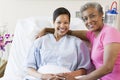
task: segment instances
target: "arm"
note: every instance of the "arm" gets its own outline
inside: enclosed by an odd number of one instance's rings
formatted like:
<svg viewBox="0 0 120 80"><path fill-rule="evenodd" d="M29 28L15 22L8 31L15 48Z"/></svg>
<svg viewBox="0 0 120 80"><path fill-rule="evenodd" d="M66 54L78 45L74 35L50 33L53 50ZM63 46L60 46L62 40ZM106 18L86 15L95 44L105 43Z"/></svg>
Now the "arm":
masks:
<svg viewBox="0 0 120 80"><path fill-rule="evenodd" d="M42 36L47 34L48 33L54 33L55 29L54 31L54 28L45 28L41 30L38 34L37 36L36 34L36 38L38 38ZM67 34L71 34L71 33L70 29Z"/></svg>
<svg viewBox="0 0 120 80"><path fill-rule="evenodd" d="M47 34L48 33L54 33L54 28L44 28L36 35L36 39Z"/></svg>
<svg viewBox="0 0 120 80"><path fill-rule="evenodd" d="M87 36L86 38L87 30L71 30L70 33L72 35L78 37L83 40L88 41Z"/></svg>
<svg viewBox="0 0 120 80"><path fill-rule="evenodd" d="M89 41L88 40L86 36L87 31L85 30L69 30L67 34L75 36L81 38L83 40ZM54 33L54 28L45 28L39 32L37 36L36 34L36 38L38 38L48 33Z"/></svg>
<svg viewBox="0 0 120 80"><path fill-rule="evenodd" d="M104 62L102 66L98 69L94 71L87 75L82 76L84 77L79 78L79 80L94 80L98 79L107 74L111 72L112 72L113 68L115 64L115 60L116 60L118 55L120 51L120 43L109 43L111 44L107 44L104 48L105 48L104 53Z"/></svg>
<svg viewBox="0 0 120 80"><path fill-rule="evenodd" d="M42 38L40 38L36 40L35 39L34 43L30 49L29 53L26 59L27 59L27 65L26 63L27 71L28 75L32 76L39 79L46 79L44 80L50 79L55 77L55 75L51 74L44 74L40 73L37 71L39 68L40 63L41 61L40 62L41 58L40 51L40 47L42 43ZM29 78L30 77L28 77L28 78Z"/></svg>

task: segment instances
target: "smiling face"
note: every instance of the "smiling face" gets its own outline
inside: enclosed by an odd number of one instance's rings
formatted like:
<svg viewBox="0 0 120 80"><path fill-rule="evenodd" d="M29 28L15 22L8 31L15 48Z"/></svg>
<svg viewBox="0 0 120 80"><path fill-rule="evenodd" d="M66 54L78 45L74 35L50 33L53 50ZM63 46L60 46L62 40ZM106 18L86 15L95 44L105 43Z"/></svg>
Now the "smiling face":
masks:
<svg viewBox="0 0 120 80"><path fill-rule="evenodd" d="M69 21L69 16L65 14L60 14L62 15L59 15L53 23L55 27L55 34L54 32L55 37L57 37L61 38L63 36L68 32L69 28L70 20Z"/></svg>
<svg viewBox="0 0 120 80"><path fill-rule="evenodd" d="M89 8L83 11L82 14L82 18L85 24L89 31L90 30L96 32L101 30L103 26L103 14L98 12L98 10L96 8L90 7Z"/></svg>

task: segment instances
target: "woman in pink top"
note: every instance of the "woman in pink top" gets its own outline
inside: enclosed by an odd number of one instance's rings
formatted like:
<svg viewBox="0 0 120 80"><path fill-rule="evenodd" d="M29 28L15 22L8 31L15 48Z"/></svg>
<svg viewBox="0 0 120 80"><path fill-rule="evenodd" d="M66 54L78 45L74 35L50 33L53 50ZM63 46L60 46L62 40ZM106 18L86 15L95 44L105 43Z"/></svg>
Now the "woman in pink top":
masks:
<svg viewBox="0 0 120 80"><path fill-rule="evenodd" d="M103 21L103 11L101 5L99 3L95 3L94 2L90 3L87 3L81 7L81 11L80 9L81 14L80 14L82 19L84 22L86 26L89 31L71 31L72 35L75 35L85 40L87 40L91 43L92 47L91 54L91 58L96 69L92 72L86 75L80 77L79 80L94 80L98 79L103 80L120 80L120 32L114 28L110 26L104 24Z"/></svg>

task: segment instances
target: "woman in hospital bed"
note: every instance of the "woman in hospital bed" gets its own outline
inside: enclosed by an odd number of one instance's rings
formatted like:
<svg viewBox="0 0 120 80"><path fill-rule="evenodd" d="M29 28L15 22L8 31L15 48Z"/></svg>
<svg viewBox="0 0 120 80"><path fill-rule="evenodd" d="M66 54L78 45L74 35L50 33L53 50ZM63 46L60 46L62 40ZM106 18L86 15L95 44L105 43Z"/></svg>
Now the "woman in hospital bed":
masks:
<svg viewBox="0 0 120 80"><path fill-rule="evenodd" d="M57 80L61 79L68 80L75 80L75 77L78 76L86 74L89 69L91 68L91 64L89 51L87 47L83 41L78 38L74 36L67 35L68 29L69 31L70 19L71 16L68 10L62 7L60 7L55 10L53 14L53 22L55 30L54 34L47 33L49 34L46 35L41 37L36 40L35 41L32 47L29 52L27 59L27 72L29 76L26 76L25 80L54 80L52 79Z"/></svg>

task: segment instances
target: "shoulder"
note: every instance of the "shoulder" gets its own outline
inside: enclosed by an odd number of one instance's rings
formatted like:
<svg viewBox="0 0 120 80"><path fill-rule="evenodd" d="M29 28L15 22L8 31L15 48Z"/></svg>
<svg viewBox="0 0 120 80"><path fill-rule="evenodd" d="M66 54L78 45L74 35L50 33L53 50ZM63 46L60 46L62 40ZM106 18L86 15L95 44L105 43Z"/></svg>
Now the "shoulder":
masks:
<svg viewBox="0 0 120 80"><path fill-rule="evenodd" d="M103 45L104 44L115 42L120 42L120 33L118 29L117 31L117 29L112 27L112 26L105 25L102 30L100 34L100 39L102 43L103 41Z"/></svg>
<svg viewBox="0 0 120 80"><path fill-rule="evenodd" d="M108 36L115 37L116 34L117 38L119 36L120 38L120 31L117 29L113 27L108 25L104 25L103 30L102 28L101 34L102 36L106 36L107 37Z"/></svg>
<svg viewBox="0 0 120 80"><path fill-rule="evenodd" d="M47 38L51 36L52 35L54 34L49 33L36 39L37 40L39 40Z"/></svg>
<svg viewBox="0 0 120 80"><path fill-rule="evenodd" d="M34 42L35 43L40 43L44 40L50 37L51 33L50 35L49 33L45 35L36 39Z"/></svg>
<svg viewBox="0 0 120 80"><path fill-rule="evenodd" d="M106 33L108 32L112 33L115 32L119 32L117 29L109 25L107 25L105 24L102 31Z"/></svg>

